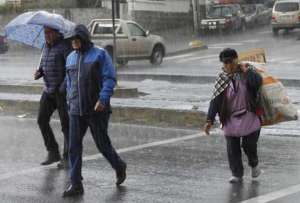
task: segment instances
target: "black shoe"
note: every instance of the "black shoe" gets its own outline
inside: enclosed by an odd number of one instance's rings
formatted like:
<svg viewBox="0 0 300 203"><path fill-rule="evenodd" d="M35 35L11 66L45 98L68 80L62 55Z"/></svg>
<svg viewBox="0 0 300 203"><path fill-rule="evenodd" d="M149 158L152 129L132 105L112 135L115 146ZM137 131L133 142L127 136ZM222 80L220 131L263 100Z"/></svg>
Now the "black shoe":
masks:
<svg viewBox="0 0 300 203"><path fill-rule="evenodd" d="M53 163L56 162L60 161L61 159L59 152L48 152L48 155L45 161L40 164L43 165L48 165Z"/></svg>
<svg viewBox="0 0 300 203"><path fill-rule="evenodd" d="M66 197L79 196L84 194L84 189L82 184L81 183L79 184L74 185L72 184L70 185L67 190L65 190L62 196L62 197Z"/></svg>
<svg viewBox="0 0 300 203"><path fill-rule="evenodd" d="M120 185L125 181L126 177L126 167L127 169L126 163L124 163L123 167L119 168L121 169L116 170L116 179L117 177L116 185L118 186Z"/></svg>
<svg viewBox="0 0 300 203"><path fill-rule="evenodd" d="M57 164L57 168L60 169L68 169L69 168L69 164L68 160L64 159L61 159L59 163Z"/></svg>

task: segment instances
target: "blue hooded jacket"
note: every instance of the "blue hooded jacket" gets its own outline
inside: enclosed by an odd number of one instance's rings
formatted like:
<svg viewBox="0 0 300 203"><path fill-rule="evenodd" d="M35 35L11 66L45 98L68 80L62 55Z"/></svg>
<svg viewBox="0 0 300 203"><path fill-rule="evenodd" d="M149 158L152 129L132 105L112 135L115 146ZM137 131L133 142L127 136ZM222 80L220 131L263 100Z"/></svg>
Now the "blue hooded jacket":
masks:
<svg viewBox="0 0 300 203"><path fill-rule="evenodd" d="M67 58L66 67L67 98L69 109L69 113L72 115L88 115L96 112L94 110L95 105L98 100L107 107L106 109L110 111L110 98L113 94L113 90L116 84L116 73L110 56L104 49L96 47L92 44L88 30L84 25L77 25L73 35L80 39L82 46L80 50L73 51Z"/></svg>

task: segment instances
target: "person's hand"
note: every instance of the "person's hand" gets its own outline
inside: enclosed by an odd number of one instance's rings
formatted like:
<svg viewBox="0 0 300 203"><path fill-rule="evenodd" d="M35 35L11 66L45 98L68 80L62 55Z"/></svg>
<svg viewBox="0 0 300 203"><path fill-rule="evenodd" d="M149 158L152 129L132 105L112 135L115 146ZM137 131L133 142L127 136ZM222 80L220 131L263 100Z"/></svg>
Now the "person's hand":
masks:
<svg viewBox="0 0 300 203"><path fill-rule="evenodd" d="M42 74L40 70L36 70L34 74L34 80L37 80L42 77Z"/></svg>
<svg viewBox="0 0 300 203"><path fill-rule="evenodd" d="M210 130L212 126L212 123L208 121L204 126L204 131L206 135L209 135L210 134Z"/></svg>
<svg viewBox="0 0 300 203"><path fill-rule="evenodd" d="M104 111L105 107L105 105L104 105L99 101L98 100L94 108L94 109L96 112L100 112Z"/></svg>

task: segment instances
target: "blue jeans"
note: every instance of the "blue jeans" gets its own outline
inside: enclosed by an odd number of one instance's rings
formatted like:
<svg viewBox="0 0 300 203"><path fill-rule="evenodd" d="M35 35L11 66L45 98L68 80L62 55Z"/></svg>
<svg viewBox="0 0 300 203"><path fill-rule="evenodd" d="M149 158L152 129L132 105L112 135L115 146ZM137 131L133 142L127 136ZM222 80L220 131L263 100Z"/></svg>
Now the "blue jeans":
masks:
<svg viewBox="0 0 300 203"><path fill-rule="evenodd" d="M69 151L70 173L71 180L72 184L80 184L82 179L81 171L82 165L82 146L83 138L86 132L88 127L89 127L94 140L99 151L108 161L115 170L117 170L124 167L125 163L119 156L111 144L107 131L110 114L109 112L103 112L99 113L96 113L92 115L81 116L77 115L70 115L70 134Z"/></svg>

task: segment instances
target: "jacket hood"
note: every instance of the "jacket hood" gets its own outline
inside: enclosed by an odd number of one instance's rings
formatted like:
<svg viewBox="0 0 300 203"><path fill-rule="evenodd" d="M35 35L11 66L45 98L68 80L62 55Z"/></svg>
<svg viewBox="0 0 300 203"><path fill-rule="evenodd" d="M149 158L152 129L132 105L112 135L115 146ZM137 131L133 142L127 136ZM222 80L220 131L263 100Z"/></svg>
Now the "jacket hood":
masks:
<svg viewBox="0 0 300 203"><path fill-rule="evenodd" d="M80 25L76 25L72 33L71 38L76 38L80 39L82 48L79 51L85 52L89 50L93 45L93 43L91 41L91 37L89 32L86 26L82 24L78 24Z"/></svg>

